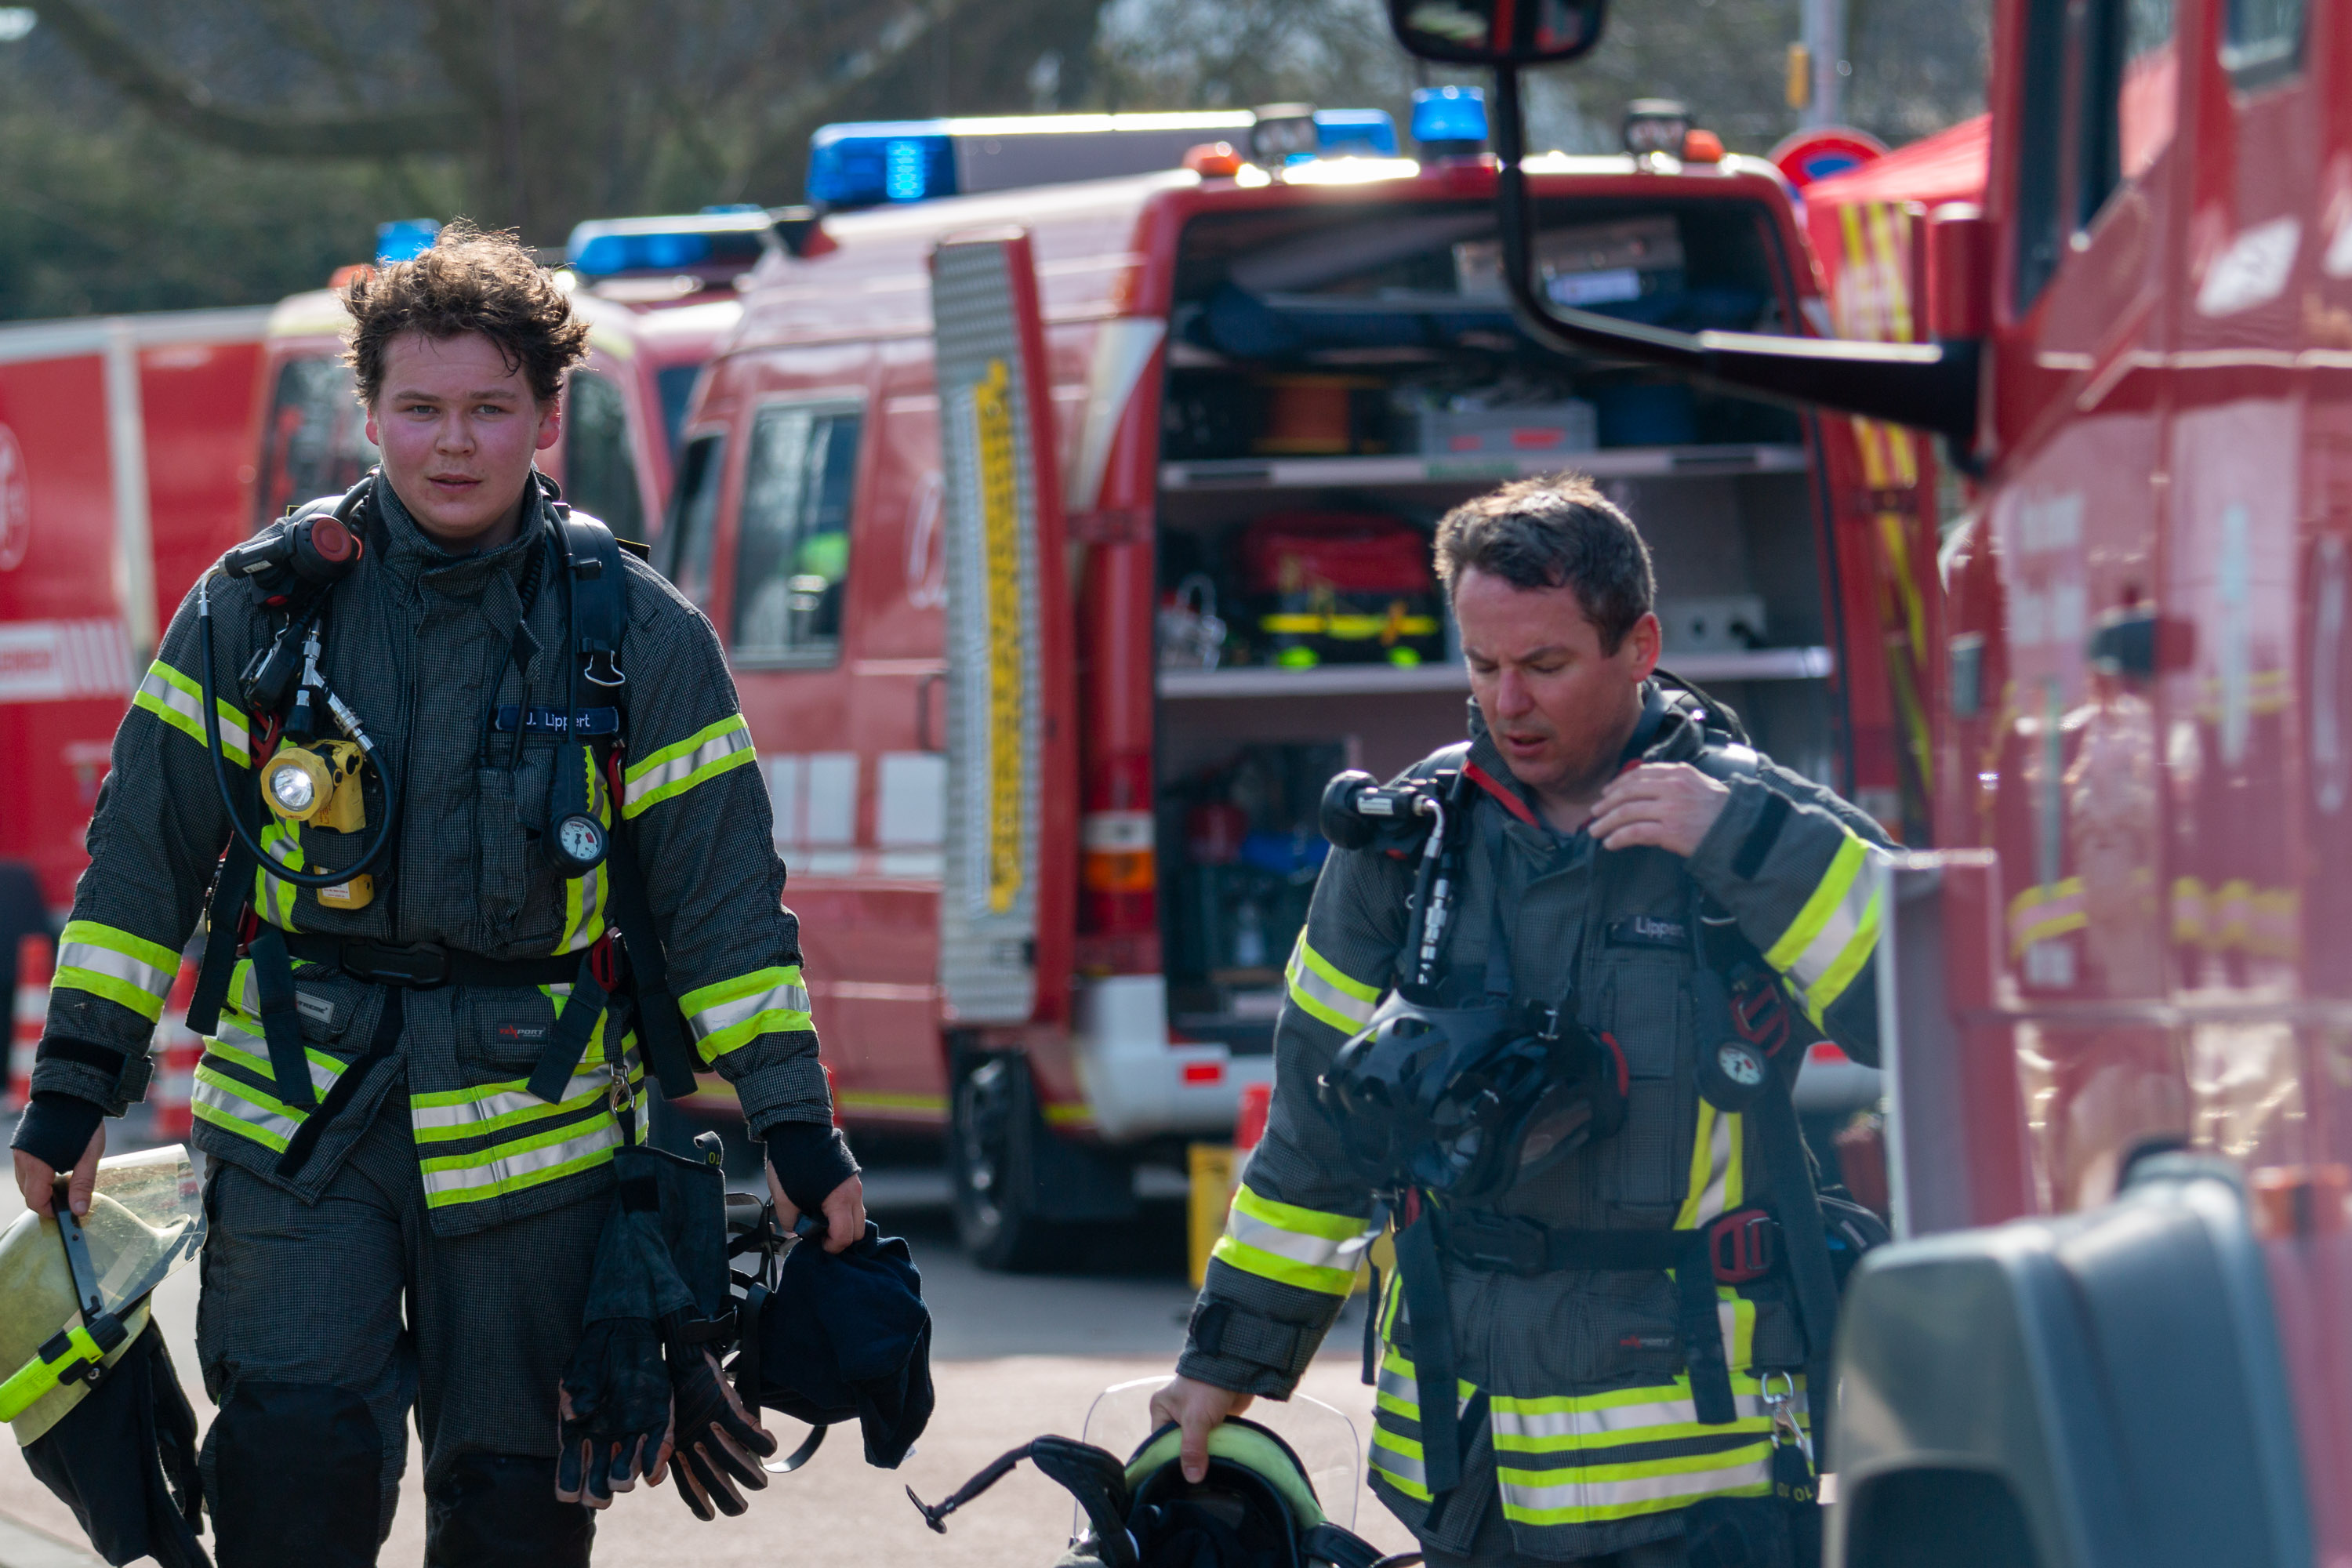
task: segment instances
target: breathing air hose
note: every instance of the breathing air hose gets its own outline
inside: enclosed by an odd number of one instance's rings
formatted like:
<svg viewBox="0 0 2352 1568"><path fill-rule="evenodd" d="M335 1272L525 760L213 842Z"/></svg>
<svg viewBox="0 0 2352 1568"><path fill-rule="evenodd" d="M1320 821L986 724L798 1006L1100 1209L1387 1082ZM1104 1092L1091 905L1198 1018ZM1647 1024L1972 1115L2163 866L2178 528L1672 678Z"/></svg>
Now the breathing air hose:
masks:
<svg viewBox="0 0 2352 1568"><path fill-rule="evenodd" d="M368 871L388 848L400 809L399 785L391 770L380 762L352 711L331 690L326 692L330 712L370 761L376 762L385 794L385 810L373 839L355 865L331 872L301 872L285 866L257 842L243 819L226 768L221 743L215 697L216 672L212 634L208 571L198 585L199 637L201 644L200 702L207 749L219 795L236 837L268 876L297 887L318 889L341 885ZM248 752L258 753L257 737L248 731ZM264 759L252 753L251 764L258 773Z"/></svg>

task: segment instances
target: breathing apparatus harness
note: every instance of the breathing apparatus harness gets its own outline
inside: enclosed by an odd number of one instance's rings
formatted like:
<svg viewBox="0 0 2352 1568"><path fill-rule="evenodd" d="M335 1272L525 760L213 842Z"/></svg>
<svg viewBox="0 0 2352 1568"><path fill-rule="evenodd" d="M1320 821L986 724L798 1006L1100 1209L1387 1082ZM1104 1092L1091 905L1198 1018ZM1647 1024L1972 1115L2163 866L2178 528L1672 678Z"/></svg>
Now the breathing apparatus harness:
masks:
<svg viewBox="0 0 2352 1568"><path fill-rule="evenodd" d="M1677 1283L1679 1331L1698 1422L1720 1426L1738 1417L1718 1322L1717 1284L1743 1284L1785 1268L1806 1340L1811 1434L1796 1419L1794 1379L1768 1373L1764 1398L1774 1420L1776 1479L1811 1498L1813 1447L1827 1433L1830 1346L1838 1302L1817 1189L1789 1090L1803 1054L1783 990L1726 913L1693 887L1683 933L1693 948L1694 1018L1700 1020L1699 1092L1720 1111L1746 1114L1756 1130L1778 1212L1747 1208L1692 1230L1570 1229L1468 1206L1622 1129L1630 1086L1624 1054L1609 1034L1587 1029L1572 1014L1575 988L1551 1006L1514 1004L1503 911L1494 909L1482 1002L1469 1006L1441 1005L1443 956L1454 930L1472 805L1486 793L1525 819L1517 794L1477 766L1465 743L1440 754L1433 768L1385 787L1355 771L1334 777L1322 801L1323 831L1339 847L1419 858L1394 988L1318 1082L1318 1100L1355 1171L1379 1196L1378 1216L1393 1215L1400 1289L1412 1327L1426 1485L1439 1499L1457 1485L1467 1436L1486 1416L1484 1391L1462 1406L1442 1256L1475 1269L1530 1275L1566 1270L1672 1271ZM1719 779L1755 775L1759 760L1735 714L1695 687L1659 670L1627 752L1640 762L1685 762ZM1378 1311L1367 1319L1364 1380L1374 1382ZM1706 1043L1711 1020L1723 1021L1720 1041Z"/></svg>
<svg viewBox="0 0 2352 1568"><path fill-rule="evenodd" d="M668 1099L696 1090L685 1020L673 994L631 837L608 830L599 799L618 816L625 747L625 676L617 661L626 621L626 580L617 540L601 521L572 512L551 480L535 474L526 505L542 504L551 521L541 536L559 550L569 647L565 710L551 714L524 705L512 710L518 751L527 729L553 729L562 735L542 841L567 878L605 869L611 931L579 955L499 961L440 946L288 931L257 917L251 904L257 871L352 909L373 898L369 873L394 842L402 785L352 710L320 674L323 621L334 590L363 560L382 474L373 469L328 510L317 502L225 555L216 572L248 580L283 623L240 675L254 788L241 791L229 774L221 742L209 574L199 583L200 705L214 777L233 833L207 904L207 942L187 1020L198 1035L215 1035L240 952L253 960L257 1005L278 1098L308 1114L278 1161L278 1174L293 1177L341 1102L398 1037L396 989L374 1042L320 1101L310 1079L291 971L295 960L329 964L354 978L401 989L448 984L572 985L527 1087L549 1103L562 1099L607 1002L625 985L633 994L647 1062ZM376 777L384 803L373 835L353 865L331 871L296 871L266 849L254 829L257 794L281 819L350 831L364 822L366 773ZM612 1053L613 1104L628 1143L637 1140L633 1100L619 1053ZM583 679L611 703L602 710L581 708ZM347 740L318 740L321 711ZM536 585L538 552L526 574Z"/></svg>

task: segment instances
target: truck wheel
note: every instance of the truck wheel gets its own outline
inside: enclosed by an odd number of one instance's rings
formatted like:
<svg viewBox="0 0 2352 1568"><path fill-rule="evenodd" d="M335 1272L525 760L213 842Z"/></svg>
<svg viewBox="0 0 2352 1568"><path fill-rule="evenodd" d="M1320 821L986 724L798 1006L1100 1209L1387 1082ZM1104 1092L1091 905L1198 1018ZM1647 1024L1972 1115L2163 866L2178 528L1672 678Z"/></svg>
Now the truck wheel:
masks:
<svg viewBox="0 0 2352 1568"><path fill-rule="evenodd" d="M1034 1174L1038 1139L1044 1136L1025 1062L1016 1055L974 1058L956 1079L948 1152L949 1173L960 1241L982 1268L1024 1272L1042 1268L1062 1250L1060 1230L1039 1215Z"/></svg>

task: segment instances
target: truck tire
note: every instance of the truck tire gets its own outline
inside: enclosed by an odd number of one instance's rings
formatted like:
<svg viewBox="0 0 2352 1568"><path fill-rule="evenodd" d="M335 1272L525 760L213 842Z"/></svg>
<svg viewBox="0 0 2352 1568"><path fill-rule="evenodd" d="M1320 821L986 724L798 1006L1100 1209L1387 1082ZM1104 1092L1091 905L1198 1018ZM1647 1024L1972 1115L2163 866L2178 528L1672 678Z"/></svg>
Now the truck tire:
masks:
<svg viewBox="0 0 2352 1568"><path fill-rule="evenodd" d="M1034 1173L1040 1141L1047 1136L1038 1113L1026 1062L1016 1054L960 1058L954 1082L947 1159L959 1240L981 1268L1002 1271L1030 1271L1066 1254L1066 1234L1041 1215Z"/></svg>

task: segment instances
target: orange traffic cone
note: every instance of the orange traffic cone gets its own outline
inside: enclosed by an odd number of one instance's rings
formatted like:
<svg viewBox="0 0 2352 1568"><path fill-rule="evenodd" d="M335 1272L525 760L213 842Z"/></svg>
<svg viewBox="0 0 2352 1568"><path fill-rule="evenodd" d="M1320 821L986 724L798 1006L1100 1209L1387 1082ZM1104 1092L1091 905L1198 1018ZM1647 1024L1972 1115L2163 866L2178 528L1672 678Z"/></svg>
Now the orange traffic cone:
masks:
<svg viewBox="0 0 2352 1568"><path fill-rule="evenodd" d="M29 1102L30 1082L36 1052L43 1032L54 965L54 950L50 940L46 934L31 933L19 938L16 982L14 1002L14 1023L5 1102L11 1110L22 1110Z"/></svg>
<svg viewBox="0 0 2352 1568"><path fill-rule="evenodd" d="M202 1040L186 1026L186 1016L196 977L195 965L184 962L162 1016L155 1048L159 1059L155 1085L148 1098L153 1112L153 1132L157 1140L166 1142L186 1138L192 1131L192 1100L195 1068L202 1050Z"/></svg>

